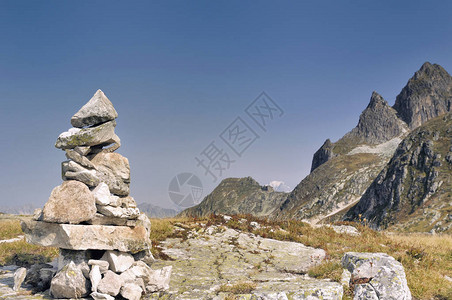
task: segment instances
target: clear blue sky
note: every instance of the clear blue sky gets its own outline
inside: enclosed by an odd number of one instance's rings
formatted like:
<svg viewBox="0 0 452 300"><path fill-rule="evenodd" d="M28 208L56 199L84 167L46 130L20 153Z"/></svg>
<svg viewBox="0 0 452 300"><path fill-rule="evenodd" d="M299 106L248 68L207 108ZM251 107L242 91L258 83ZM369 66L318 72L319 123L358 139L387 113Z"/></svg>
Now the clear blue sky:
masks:
<svg viewBox="0 0 452 300"><path fill-rule="evenodd" d="M239 115L245 120L244 108L264 90L286 113L270 125L266 133L256 130L260 137L230 168L222 177L252 176L262 184L275 180L283 181L292 188L308 174L313 153L328 137L335 141L356 125L361 112L367 105L373 90L378 91L392 106L396 96L416 70L426 61L440 64L451 73L452 69L452 4L447 1L258 1L17 1L0 1L0 141L0 189L2 193L0 206L10 206L32 203L39 207L45 203L53 187L61 183L60 164L65 158L64 153L53 146L58 135L70 127L70 118L99 88L105 92L119 113L117 132L124 145L117 151L130 159L132 174L131 193L139 203L145 202L172 207L167 192L169 181L179 172L194 172L202 179L206 195L216 185L197 168L195 158L212 140L220 141L218 135Z"/></svg>

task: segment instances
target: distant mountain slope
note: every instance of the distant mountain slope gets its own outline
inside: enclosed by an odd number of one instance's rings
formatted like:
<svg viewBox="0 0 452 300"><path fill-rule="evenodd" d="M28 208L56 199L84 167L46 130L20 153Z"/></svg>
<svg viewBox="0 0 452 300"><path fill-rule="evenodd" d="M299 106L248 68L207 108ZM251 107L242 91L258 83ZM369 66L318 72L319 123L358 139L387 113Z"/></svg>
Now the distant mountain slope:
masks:
<svg viewBox="0 0 452 300"><path fill-rule="evenodd" d="M315 223L356 203L374 179L389 160L401 139L408 131L406 124L398 118L395 110L377 93L373 91L369 104L360 116L358 125L337 142L332 144L328 139L314 156L311 173L293 190L280 208L273 213L272 217L279 219L304 219Z"/></svg>
<svg viewBox="0 0 452 300"><path fill-rule="evenodd" d="M213 213L232 214L251 214L257 216L266 216L272 213L275 209L279 207L286 198L288 194L283 192L275 192L271 186L260 186L259 183L249 176L245 178L228 178L223 180L209 195L205 197L201 203L193 207L186 209L179 216L207 216Z"/></svg>
<svg viewBox="0 0 452 300"><path fill-rule="evenodd" d="M438 232L452 232L452 112L432 120L419 127L403 140L388 165L384 168L365 193L357 205L348 211L344 219L358 221L365 218L372 227L383 228L390 226L400 230L409 231L429 231L433 229Z"/></svg>
<svg viewBox="0 0 452 300"><path fill-rule="evenodd" d="M159 206L151 204L152 203L142 203L138 205L138 207L142 213L143 211L148 217L153 218L162 218L173 217L177 215L179 211L172 209L163 208Z"/></svg>

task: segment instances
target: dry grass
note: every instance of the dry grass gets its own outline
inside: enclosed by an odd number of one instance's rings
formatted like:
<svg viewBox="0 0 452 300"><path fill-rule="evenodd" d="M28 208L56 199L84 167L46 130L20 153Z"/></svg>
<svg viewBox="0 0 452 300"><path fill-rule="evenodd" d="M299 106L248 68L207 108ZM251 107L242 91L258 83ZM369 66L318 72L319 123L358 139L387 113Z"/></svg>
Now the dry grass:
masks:
<svg viewBox="0 0 452 300"><path fill-rule="evenodd" d="M24 240L10 243L0 243L0 265L11 264L17 264L25 266L35 263L45 262L49 262L54 258L58 256L58 249L50 247L43 247L29 244ZM2 218L0 221L0 239L7 239L14 238L20 235L23 235L20 225L20 220L13 218Z"/></svg>
<svg viewBox="0 0 452 300"><path fill-rule="evenodd" d="M20 225L20 221L16 219L1 219L0 222L0 240L2 240L14 238L22 234L23 234Z"/></svg>
<svg viewBox="0 0 452 300"><path fill-rule="evenodd" d="M224 285L220 286L218 292L222 292L236 294L248 294L252 292L256 287L256 283L252 282L238 282L240 283Z"/></svg>
<svg viewBox="0 0 452 300"><path fill-rule="evenodd" d="M262 219L247 215L235 216L227 223L220 215L202 219L169 219L151 220L155 230L154 241L156 245L167 237L175 237L174 224L182 224L187 228L195 228L204 225L223 225L236 229L257 234L264 237L280 240L300 242L308 246L324 249L327 253L327 259L321 264L311 269L308 275L318 278L329 278L339 282L342 271L340 260L346 252L382 252L387 253L402 263L405 269L409 286L414 299L452 299L452 284L443 277L446 275L452 278L452 239L451 235L389 234L378 232L360 224L349 224L356 227L362 235L356 237L345 234L337 234L333 229L325 227L315 228L301 221L284 221L278 222ZM256 221L261 225L261 229L255 229L249 225L250 221ZM240 222L241 218L246 218L249 222ZM351 292L347 290L346 298L351 296ZM345 225L350 223L340 223Z"/></svg>

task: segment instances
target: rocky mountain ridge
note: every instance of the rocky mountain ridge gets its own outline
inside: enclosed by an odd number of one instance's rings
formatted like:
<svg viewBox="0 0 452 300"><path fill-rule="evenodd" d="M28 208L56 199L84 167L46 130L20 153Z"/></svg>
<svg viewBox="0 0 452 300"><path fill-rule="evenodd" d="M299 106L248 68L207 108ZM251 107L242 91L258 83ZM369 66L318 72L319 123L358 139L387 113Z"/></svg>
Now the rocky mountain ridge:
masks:
<svg viewBox="0 0 452 300"><path fill-rule="evenodd" d="M304 220L315 223L325 220L339 220L358 202L375 179L390 161L400 142L414 129L429 121L450 111L452 90L452 77L439 65L426 62L421 67L408 82L396 99L393 108L377 92L373 92L369 104L361 114L357 126L333 144L328 138L320 149L314 154L311 171L284 200L266 204L269 209L259 211L259 216L269 216L276 219L295 219ZM230 191L226 191L223 185L221 193L217 193L217 189L200 203L195 210L203 207L203 214L214 213L257 213L249 208L254 206L253 200L255 196L249 191L242 191L240 198L232 196L236 187L229 185ZM271 208L270 205L278 205L280 201L280 206ZM258 205L263 206L262 198Z"/></svg>

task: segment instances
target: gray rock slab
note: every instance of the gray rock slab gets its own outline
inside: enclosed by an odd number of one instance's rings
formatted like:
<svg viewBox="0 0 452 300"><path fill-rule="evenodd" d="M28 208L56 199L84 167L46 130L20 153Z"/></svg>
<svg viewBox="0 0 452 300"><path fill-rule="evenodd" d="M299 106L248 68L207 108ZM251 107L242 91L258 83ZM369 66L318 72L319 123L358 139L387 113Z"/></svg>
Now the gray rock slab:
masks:
<svg viewBox="0 0 452 300"><path fill-rule="evenodd" d="M150 241L145 228L141 226L137 226L133 228L122 226L84 225L58 224L31 220L24 220L21 225L26 237L27 242L43 246L49 246L75 250L85 250L89 249L106 250L117 250L125 252L138 252L149 248Z"/></svg>

